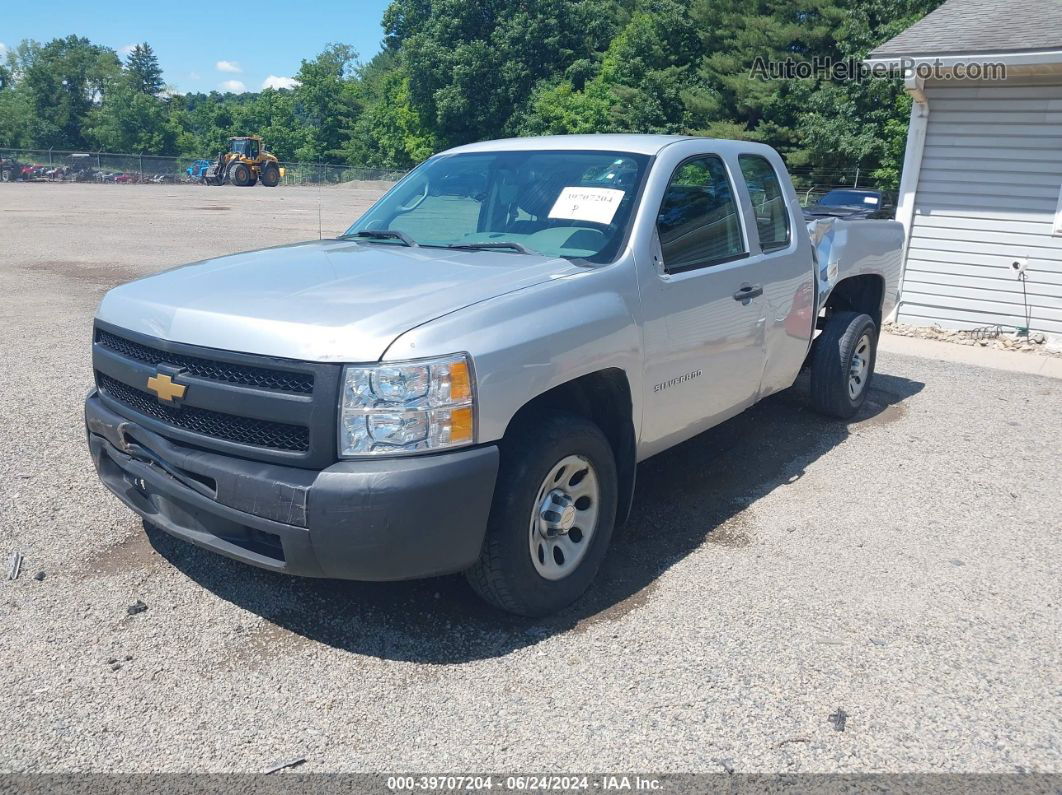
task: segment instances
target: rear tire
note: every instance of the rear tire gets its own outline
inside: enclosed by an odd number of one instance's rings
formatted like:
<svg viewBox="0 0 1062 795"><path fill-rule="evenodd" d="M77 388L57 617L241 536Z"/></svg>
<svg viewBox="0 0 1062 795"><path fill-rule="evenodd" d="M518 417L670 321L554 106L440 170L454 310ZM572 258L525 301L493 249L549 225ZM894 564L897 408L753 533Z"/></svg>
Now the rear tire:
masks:
<svg viewBox="0 0 1062 795"><path fill-rule="evenodd" d="M577 600L591 584L606 553L614 527L618 493L616 465L612 449L597 425L574 414L536 416L525 421L506 438L485 541L479 561L465 574L472 587L482 598L504 611L536 618L553 613Z"/></svg>
<svg viewBox="0 0 1062 795"><path fill-rule="evenodd" d="M251 173L249 167L242 163L235 163L228 168L228 181L237 186L242 187L248 187L251 183Z"/></svg>
<svg viewBox="0 0 1062 795"><path fill-rule="evenodd" d="M811 401L816 411L825 415L841 419L849 419L860 409L866 398L874 371L878 333L876 324L869 315L851 311L843 311L832 314L815 343L815 350L811 364Z"/></svg>
<svg viewBox="0 0 1062 795"><path fill-rule="evenodd" d="M279 168L274 163L268 163L261 168L260 182L264 187L275 187L279 184L280 178Z"/></svg>
<svg viewBox="0 0 1062 795"><path fill-rule="evenodd" d="M14 170L10 168L5 168L2 170L0 170L0 182L10 182L14 180Z"/></svg>

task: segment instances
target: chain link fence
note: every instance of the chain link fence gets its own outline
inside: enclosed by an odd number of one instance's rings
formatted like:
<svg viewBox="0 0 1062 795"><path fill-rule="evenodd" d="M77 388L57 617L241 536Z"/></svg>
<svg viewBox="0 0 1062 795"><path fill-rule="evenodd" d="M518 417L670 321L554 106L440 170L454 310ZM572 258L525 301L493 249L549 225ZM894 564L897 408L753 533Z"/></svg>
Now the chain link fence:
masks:
<svg viewBox="0 0 1062 795"><path fill-rule="evenodd" d="M29 181L172 184L201 182L201 173L215 163L213 159L114 153L8 149L0 148L0 181ZM313 163L289 163L280 163L283 170L282 185L335 185L361 182L392 183L404 175L403 171L376 168ZM878 186L858 167L820 169L796 166L790 173L802 206L812 205L831 190L840 188L876 190ZM883 190L883 203L894 206L896 199L895 191Z"/></svg>
<svg viewBox="0 0 1062 795"><path fill-rule="evenodd" d="M0 181L91 182L125 184L168 184L201 182L202 168L212 166L215 160L207 158L184 158L152 155L46 150L0 149ZM400 178L406 172L386 169L314 163L282 163L283 175L281 185L335 185L363 181L391 183Z"/></svg>
<svg viewBox="0 0 1062 795"><path fill-rule="evenodd" d="M882 203L894 206L897 198L896 191L880 185L863 170L858 167L819 169L811 167L797 167L788 169L801 205L806 207L814 204L832 190L843 189L877 191L882 194Z"/></svg>

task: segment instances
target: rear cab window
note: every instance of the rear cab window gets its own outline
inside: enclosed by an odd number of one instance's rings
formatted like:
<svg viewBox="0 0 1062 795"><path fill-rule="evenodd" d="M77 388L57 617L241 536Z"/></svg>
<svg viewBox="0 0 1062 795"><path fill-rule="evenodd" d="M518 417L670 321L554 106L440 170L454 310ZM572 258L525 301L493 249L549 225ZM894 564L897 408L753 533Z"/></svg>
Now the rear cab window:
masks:
<svg viewBox="0 0 1062 795"><path fill-rule="evenodd" d="M789 245L791 233L789 215L780 181L773 167L766 158L758 155L741 154L739 158L739 164L749 192L759 237L761 250L766 253L784 248Z"/></svg>

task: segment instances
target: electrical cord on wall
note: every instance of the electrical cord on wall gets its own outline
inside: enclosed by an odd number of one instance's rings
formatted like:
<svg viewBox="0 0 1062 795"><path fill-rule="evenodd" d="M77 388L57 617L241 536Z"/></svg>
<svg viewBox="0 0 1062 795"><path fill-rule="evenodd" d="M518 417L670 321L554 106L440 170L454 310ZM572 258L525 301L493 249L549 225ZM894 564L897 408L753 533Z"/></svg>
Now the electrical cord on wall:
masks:
<svg viewBox="0 0 1062 795"><path fill-rule="evenodd" d="M1031 330L1031 311L1028 300L1026 284L1027 278L1027 274L1023 271L1017 275L1022 285L1024 306L1025 310L1025 319L1026 321L1024 329L1019 329L1019 336L1024 331L1024 336L1029 337Z"/></svg>

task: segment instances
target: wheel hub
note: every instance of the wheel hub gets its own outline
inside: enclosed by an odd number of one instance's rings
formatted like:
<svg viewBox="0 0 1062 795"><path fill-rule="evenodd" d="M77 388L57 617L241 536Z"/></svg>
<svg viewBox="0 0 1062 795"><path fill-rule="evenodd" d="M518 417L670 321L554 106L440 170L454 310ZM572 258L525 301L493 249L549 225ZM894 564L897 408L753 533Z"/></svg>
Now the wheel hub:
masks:
<svg viewBox="0 0 1062 795"><path fill-rule="evenodd" d="M871 341L868 335L863 335L859 340L856 345L851 358L849 369L848 387L850 398L854 401L862 393L866 384L869 368L869 360L871 353Z"/></svg>
<svg viewBox="0 0 1062 795"><path fill-rule="evenodd" d="M529 550L532 562L539 575L548 580L560 580L577 569L588 550L598 521L600 490L596 473L590 461L584 456L572 454L566 456L551 467L542 482L530 512Z"/></svg>
<svg viewBox="0 0 1062 795"><path fill-rule="evenodd" d="M545 537L552 537L567 533L574 525L576 518L576 511L574 500L571 496L560 489L554 489L545 496L540 506L539 513L540 522L539 531Z"/></svg>

